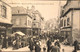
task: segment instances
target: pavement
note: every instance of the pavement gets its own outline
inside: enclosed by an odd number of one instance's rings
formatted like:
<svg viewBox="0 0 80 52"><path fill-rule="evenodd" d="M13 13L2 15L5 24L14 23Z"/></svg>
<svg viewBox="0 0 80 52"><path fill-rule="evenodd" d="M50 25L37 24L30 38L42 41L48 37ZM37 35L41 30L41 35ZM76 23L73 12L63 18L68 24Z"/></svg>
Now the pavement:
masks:
<svg viewBox="0 0 80 52"><path fill-rule="evenodd" d="M61 44L61 48L60 51L63 52L72 52L74 49L74 47L72 46L65 45Z"/></svg>

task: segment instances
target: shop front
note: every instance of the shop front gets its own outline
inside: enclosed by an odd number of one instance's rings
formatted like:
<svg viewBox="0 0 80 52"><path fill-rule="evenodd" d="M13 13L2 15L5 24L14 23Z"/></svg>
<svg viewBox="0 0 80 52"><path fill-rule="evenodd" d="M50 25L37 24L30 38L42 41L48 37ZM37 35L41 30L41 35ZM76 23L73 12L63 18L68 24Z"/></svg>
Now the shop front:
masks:
<svg viewBox="0 0 80 52"><path fill-rule="evenodd" d="M1 44L2 42L5 48L6 44L6 37L9 37L12 32L11 33L11 28L12 24L2 23L0 23L0 45L3 45Z"/></svg>
<svg viewBox="0 0 80 52"><path fill-rule="evenodd" d="M72 33L71 28L64 28L66 29L61 29L60 35L65 39L67 39L68 43L71 44L72 42Z"/></svg>
<svg viewBox="0 0 80 52"><path fill-rule="evenodd" d="M12 32L11 29L12 31L11 25L12 27L12 24L0 23L0 37L1 35L5 37L12 33Z"/></svg>
<svg viewBox="0 0 80 52"><path fill-rule="evenodd" d="M19 31L24 32L22 33L26 34L26 28L20 27L13 27L12 30L13 33Z"/></svg>
<svg viewBox="0 0 80 52"><path fill-rule="evenodd" d="M41 31L41 29L39 28L33 28L32 31L33 31L33 35L40 35Z"/></svg>
<svg viewBox="0 0 80 52"><path fill-rule="evenodd" d="M31 28L27 28L27 35L32 35L32 29Z"/></svg>

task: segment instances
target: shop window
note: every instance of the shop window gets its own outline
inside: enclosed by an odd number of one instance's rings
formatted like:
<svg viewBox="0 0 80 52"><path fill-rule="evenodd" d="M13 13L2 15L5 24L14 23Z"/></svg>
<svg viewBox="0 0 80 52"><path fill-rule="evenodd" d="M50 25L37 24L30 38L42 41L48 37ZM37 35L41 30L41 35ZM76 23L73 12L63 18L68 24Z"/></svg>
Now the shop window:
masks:
<svg viewBox="0 0 80 52"><path fill-rule="evenodd" d="M5 6L1 6L2 9L1 10L2 15L1 13L2 17L6 18L6 7Z"/></svg>

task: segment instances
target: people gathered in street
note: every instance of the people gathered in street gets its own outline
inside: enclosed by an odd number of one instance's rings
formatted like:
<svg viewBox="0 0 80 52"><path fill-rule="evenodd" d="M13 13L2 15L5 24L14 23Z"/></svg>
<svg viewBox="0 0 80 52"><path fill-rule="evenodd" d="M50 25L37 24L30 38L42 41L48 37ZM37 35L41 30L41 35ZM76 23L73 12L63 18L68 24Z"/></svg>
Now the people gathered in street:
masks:
<svg viewBox="0 0 80 52"><path fill-rule="evenodd" d="M48 39L47 44L47 52L50 52L51 46L51 39Z"/></svg>
<svg viewBox="0 0 80 52"><path fill-rule="evenodd" d="M29 48L31 52L33 51L33 44L34 46L32 38L29 42Z"/></svg>
<svg viewBox="0 0 80 52"><path fill-rule="evenodd" d="M37 42L35 46L35 52L41 52L41 50L39 42Z"/></svg>
<svg viewBox="0 0 80 52"><path fill-rule="evenodd" d="M77 52L78 48L78 42L79 41L75 40L73 46L74 44L74 51L72 52Z"/></svg>
<svg viewBox="0 0 80 52"><path fill-rule="evenodd" d="M51 38L50 37L47 37L47 39L44 38L43 39L33 39L33 37L30 37L30 39L25 42L28 42L27 45L26 44L24 44L24 42L21 42L21 41L26 41L24 39L26 39L26 38L24 38L25 36L21 37L21 36L11 37L11 43L12 43L13 50L17 49L16 50L20 48L23 48L24 46L26 47L29 46L28 48L29 48L30 52L34 52L35 51L35 52L42 52L43 51L43 52L60 52L60 48L62 47L60 45L59 39ZM7 49L9 47L9 43L10 41L8 40L9 38L7 35L6 38L4 36L1 37L1 41L2 42L1 45L2 45L2 48L6 48ZM75 50L77 49L75 48ZM51 36L51 37L53 37ZM43 40L45 40L43 41ZM55 41L55 40L57 40ZM5 43L6 43L6 44ZM4 44L5 44L5 45ZM25 45L26 45L26 46Z"/></svg>

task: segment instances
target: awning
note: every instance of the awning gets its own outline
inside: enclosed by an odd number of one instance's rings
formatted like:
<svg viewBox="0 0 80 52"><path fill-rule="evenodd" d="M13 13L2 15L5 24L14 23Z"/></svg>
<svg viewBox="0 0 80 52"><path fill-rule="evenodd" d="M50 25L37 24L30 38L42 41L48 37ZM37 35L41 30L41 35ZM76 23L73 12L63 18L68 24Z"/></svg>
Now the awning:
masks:
<svg viewBox="0 0 80 52"><path fill-rule="evenodd" d="M0 22L0 26L6 26L4 27L9 26L11 27L13 24L9 23L6 23Z"/></svg>
<svg viewBox="0 0 80 52"><path fill-rule="evenodd" d="M16 32L16 34L18 34L22 36L25 35L25 34L19 31L20 32Z"/></svg>
<svg viewBox="0 0 80 52"><path fill-rule="evenodd" d="M24 36L25 34L19 31L17 32L16 32L12 34L13 36L18 34L19 35Z"/></svg>

